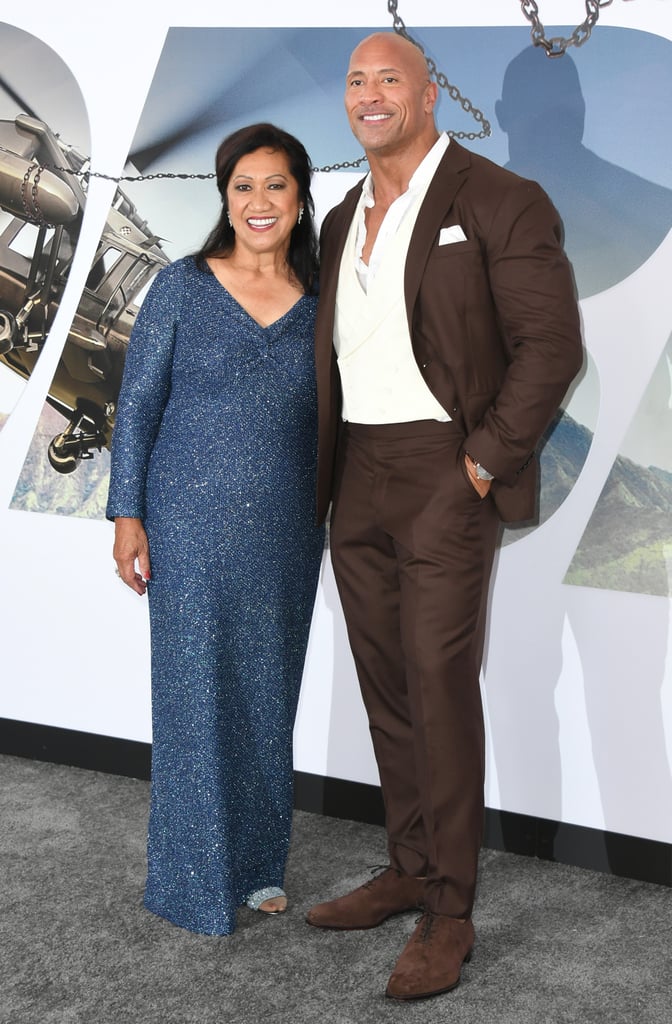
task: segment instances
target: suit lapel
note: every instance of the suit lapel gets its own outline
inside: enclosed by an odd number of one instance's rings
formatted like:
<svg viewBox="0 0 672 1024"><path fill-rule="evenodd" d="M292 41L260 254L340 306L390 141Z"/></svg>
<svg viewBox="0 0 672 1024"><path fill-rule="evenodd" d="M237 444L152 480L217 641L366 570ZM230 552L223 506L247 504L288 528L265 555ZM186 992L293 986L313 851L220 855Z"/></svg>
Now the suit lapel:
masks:
<svg viewBox="0 0 672 1024"><path fill-rule="evenodd" d="M321 259L321 279L320 292L324 304L328 309L333 310L338 283L338 272L347 236L361 191L361 183L346 194L340 206L334 210L332 223L329 227L328 236L328 245L324 254Z"/></svg>
<svg viewBox="0 0 672 1024"><path fill-rule="evenodd" d="M361 191L363 180L347 193L340 206L333 211L323 243L324 252L321 256L320 283L320 296L316 329L316 369L318 374L330 375L333 353L333 337L335 313L335 306L340 264L348 232Z"/></svg>
<svg viewBox="0 0 672 1024"><path fill-rule="evenodd" d="M469 152L452 139L434 175L418 214L409 246L405 267L404 288L409 327L412 331L412 314L427 260L432 247L436 242L438 229L450 209L459 190L465 181L470 164Z"/></svg>
<svg viewBox="0 0 672 1024"><path fill-rule="evenodd" d="M468 150L452 139L435 173L419 212L409 246L405 267L404 288L409 328L412 328L412 314L428 257L436 238L439 225L446 216L467 176L471 161ZM341 259L350 225L361 193L363 178L344 198L340 206L334 210L332 223L328 227L328 241L321 264L320 297L316 335L316 358L318 375L322 369L328 376L332 356L336 293Z"/></svg>

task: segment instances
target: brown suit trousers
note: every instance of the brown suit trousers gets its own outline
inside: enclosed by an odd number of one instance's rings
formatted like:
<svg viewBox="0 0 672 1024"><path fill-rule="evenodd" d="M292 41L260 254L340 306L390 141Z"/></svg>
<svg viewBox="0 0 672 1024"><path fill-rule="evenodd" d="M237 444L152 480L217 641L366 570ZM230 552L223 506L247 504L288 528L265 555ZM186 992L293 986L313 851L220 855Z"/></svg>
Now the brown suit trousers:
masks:
<svg viewBox="0 0 672 1024"><path fill-rule="evenodd" d="M455 423L423 422L371 426L345 423L339 447L331 525L332 560L370 727L382 785L391 864L410 875L427 876L426 906L435 912L462 918L471 915L483 823L484 735L479 679L484 639L488 585L500 522L491 496L481 499L466 475L462 429Z"/></svg>

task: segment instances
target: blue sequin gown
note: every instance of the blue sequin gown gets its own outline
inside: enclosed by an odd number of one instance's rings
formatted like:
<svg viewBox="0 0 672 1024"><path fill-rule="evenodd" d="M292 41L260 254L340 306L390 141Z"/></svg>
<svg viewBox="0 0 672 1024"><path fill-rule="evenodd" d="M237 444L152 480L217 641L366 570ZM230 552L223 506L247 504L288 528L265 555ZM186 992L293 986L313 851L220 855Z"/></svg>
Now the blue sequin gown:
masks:
<svg viewBox="0 0 672 1024"><path fill-rule="evenodd" d="M187 257L159 273L140 311L128 351L113 440L108 516L142 517L149 538L152 578L148 588L151 626L153 750L145 906L155 913L195 932L226 935L235 929L236 909L254 889L282 885L292 817L292 732L323 546L323 530L314 525L316 434L313 340L316 297L303 296L289 312L267 328L260 327L207 270L200 269Z"/></svg>

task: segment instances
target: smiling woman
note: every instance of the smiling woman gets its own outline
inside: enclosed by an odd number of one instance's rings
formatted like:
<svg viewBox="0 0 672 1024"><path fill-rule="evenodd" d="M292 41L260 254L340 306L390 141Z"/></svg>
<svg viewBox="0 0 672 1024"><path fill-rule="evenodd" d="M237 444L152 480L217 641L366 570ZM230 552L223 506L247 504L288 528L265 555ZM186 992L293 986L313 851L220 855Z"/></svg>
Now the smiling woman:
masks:
<svg viewBox="0 0 672 1024"><path fill-rule="evenodd" d="M152 784L145 905L155 913L197 933L226 934L234 931L238 906L279 914L288 904L282 889L292 816L292 733L324 541L323 530L315 526L316 417L313 354L317 261L308 153L295 138L266 123L236 131L219 146L216 164L222 207L220 219L199 253L176 262L159 274L141 310L129 345L113 440L108 516L115 520L115 557L121 579L138 594L149 593L152 642Z"/></svg>
<svg viewBox="0 0 672 1024"><path fill-rule="evenodd" d="M219 281L254 318L262 326L267 326L288 311L303 291L302 285L288 266L287 257L291 234L302 218L303 204L299 198L298 184L292 175L287 156L282 150L259 149L244 156L237 162L227 188L228 219L235 235L234 249L229 256L208 256L207 263Z"/></svg>

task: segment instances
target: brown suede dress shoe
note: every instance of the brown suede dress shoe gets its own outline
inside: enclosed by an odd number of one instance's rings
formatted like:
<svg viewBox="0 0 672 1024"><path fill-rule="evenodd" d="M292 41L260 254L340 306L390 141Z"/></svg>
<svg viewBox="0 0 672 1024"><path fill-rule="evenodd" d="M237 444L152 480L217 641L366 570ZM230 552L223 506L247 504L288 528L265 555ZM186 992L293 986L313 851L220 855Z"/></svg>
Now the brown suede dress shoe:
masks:
<svg viewBox="0 0 672 1024"><path fill-rule="evenodd" d="M374 928L393 915L422 907L425 879L405 875L390 866L373 878L345 896L313 906L306 916L307 923L317 927L340 930L349 930Z"/></svg>
<svg viewBox="0 0 672 1024"><path fill-rule="evenodd" d="M401 954L388 983L386 996L400 1000L420 999L450 991L459 984L462 964L470 960L474 939L474 928L470 918L464 921L426 911L420 919L414 932Z"/></svg>

